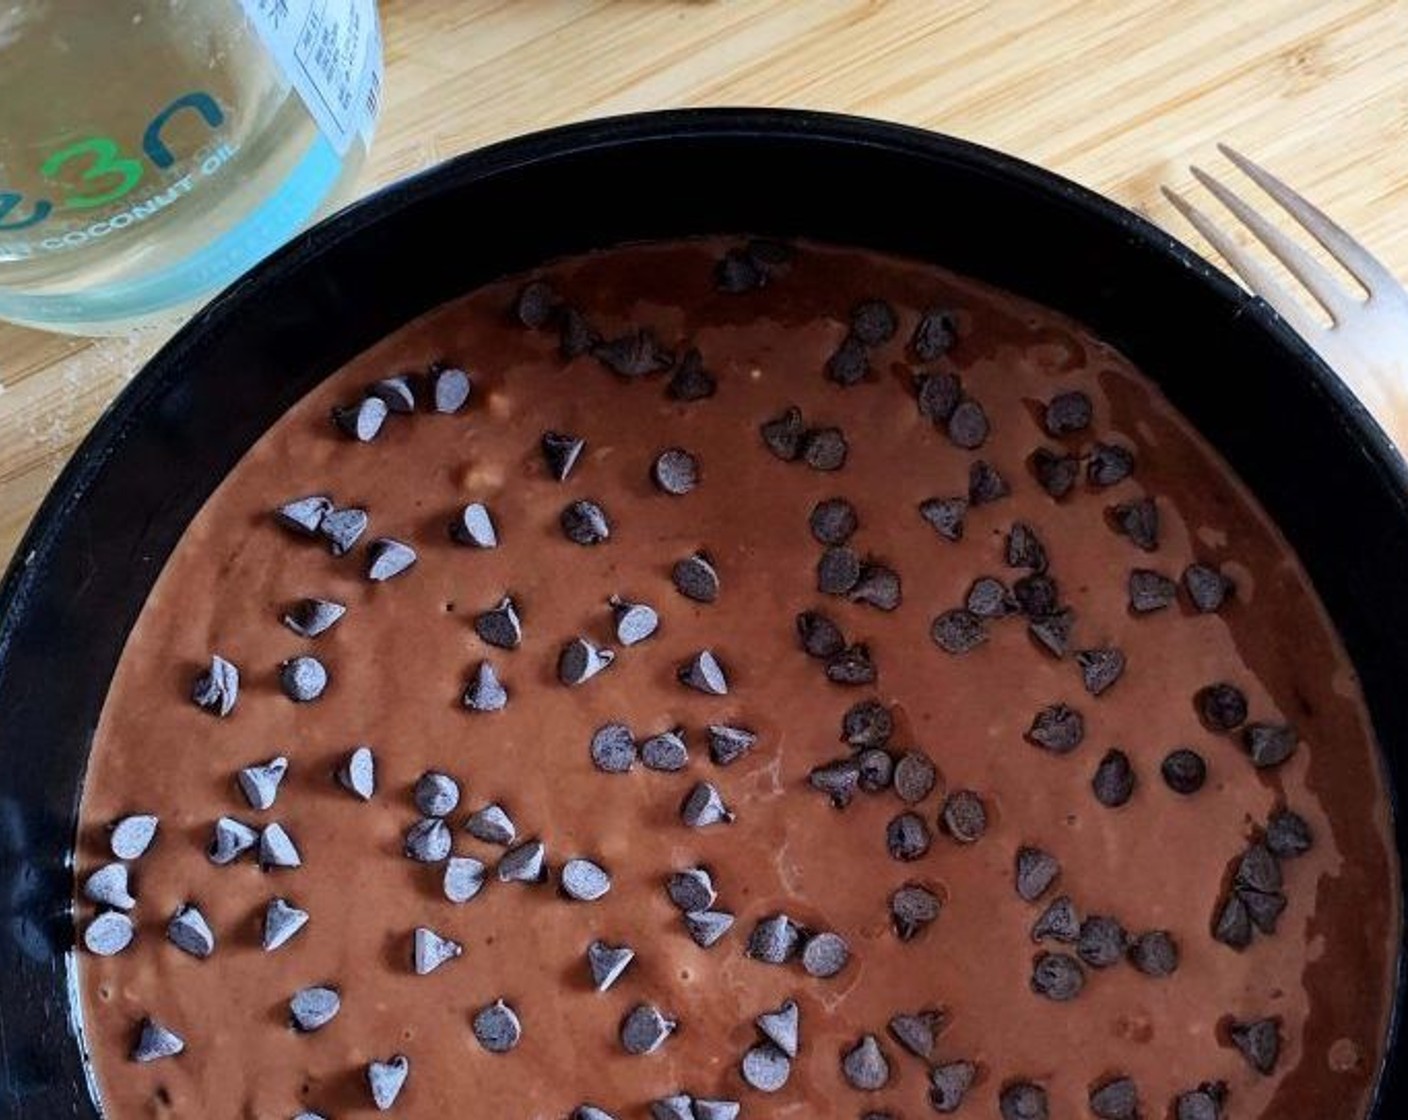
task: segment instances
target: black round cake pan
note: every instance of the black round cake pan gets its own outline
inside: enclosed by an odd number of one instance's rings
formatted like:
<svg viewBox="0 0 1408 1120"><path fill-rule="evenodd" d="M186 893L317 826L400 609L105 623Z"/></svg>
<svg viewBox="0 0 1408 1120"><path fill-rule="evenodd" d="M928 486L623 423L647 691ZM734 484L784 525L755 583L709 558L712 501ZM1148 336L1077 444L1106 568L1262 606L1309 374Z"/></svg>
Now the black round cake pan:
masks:
<svg viewBox="0 0 1408 1120"><path fill-rule="evenodd" d="M1018 293L1081 320L1132 359L1220 451L1279 524L1309 572L1359 672L1397 798L1408 789L1408 593L1408 474L1396 450L1345 387L1271 311L1183 246L1134 214L1055 175L995 152L923 131L873 121L802 112L709 110L648 114L576 125L499 144L385 189L300 237L212 302L153 359L99 422L45 501L0 588L0 1025L0 1115L11 1120L97 1119L75 999L72 859L79 801L92 736L122 645L158 573L190 519L237 460L293 402L355 354L420 314L483 283L556 257L624 242L723 233L809 238L921 258ZM1408 1117L1408 1057L1395 1041L1380 1081L1375 1120ZM1408 826L1396 815L1398 848L1408 855Z"/></svg>

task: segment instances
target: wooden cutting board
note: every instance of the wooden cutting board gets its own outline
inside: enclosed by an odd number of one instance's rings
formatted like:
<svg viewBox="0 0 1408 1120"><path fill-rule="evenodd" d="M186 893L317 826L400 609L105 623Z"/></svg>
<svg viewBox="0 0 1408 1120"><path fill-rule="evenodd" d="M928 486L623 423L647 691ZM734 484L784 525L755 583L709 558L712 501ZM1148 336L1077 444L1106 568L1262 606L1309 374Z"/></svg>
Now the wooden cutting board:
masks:
<svg viewBox="0 0 1408 1120"><path fill-rule="evenodd" d="M1161 184L1192 190L1189 162L1229 172L1213 144L1225 139L1273 169L1323 206L1404 276L1408 276L1408 11L1394 0L790 0L381 0L388 68L385 113L361 189L368 190L490 140L591 116L666 107L733 104L823 108L905 121L1005 149L1103 191L1199 245L1158 192ZM93 342L0 326L0 563L9 558L43 494L95 418L162 340L155 334ZM1395 428L1408 417L1385 417Z"/></svg>

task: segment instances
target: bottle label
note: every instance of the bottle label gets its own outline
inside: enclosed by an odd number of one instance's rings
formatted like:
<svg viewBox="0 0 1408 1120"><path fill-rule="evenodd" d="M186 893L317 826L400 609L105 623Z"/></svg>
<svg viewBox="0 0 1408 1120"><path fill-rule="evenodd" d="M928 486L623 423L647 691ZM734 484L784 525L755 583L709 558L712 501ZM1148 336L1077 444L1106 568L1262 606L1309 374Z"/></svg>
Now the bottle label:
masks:
<svg viewBox="0 0 1408 1120"><path fill-rule="evenodd" d="M356 135L369 145L378 114L382 76L382 52L375 0L241 0L245 13L282 71L300 96L317 125L339 155L343 155Z"/></svg>

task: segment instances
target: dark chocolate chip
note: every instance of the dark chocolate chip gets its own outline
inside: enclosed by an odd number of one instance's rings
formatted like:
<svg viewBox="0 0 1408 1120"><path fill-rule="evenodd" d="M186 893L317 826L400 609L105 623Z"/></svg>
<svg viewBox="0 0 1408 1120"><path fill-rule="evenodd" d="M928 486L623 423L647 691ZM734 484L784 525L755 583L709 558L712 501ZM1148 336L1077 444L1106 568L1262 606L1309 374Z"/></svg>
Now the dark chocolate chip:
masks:
<svg viewBox="0 0 1408 1120"><path fill-rule="evenodd" d="M969 502L963 497L933 498L923 501L919 507L920 514L941 538L955 543L962 539L964 531L964 521Z"/></svg>
<svg viewBox="0 0 1408 1120"><path fill-rule="evenodd" d="M282 619L283 624L299 636L311 639L319 636L334 626L346 612L346 606L334 601L317 598L307 598L294 603Z"/></svg>
<svg viewBox="0 0 1408 1120"><path fill-rule="evenodd" d="M681 804L680 816L684 824L694 828L702 828L721 823L731 823L735 818L733 813L727 806L717 788L708 782L698 782L688 793Z"/></svg>
<svg viewBox="0 0 1408 1120"><path fill-rule="evenodd" d="M842 545L851 537L858 527L858 516L852 504L843 498L830 498L818 502L813 508L809 517L809 526L814 539L825 545Z"/></svg>
<svg viewBox="0 0 1408 1120"><path fill-rule="evenodd" d="M873 347L882 345L893 338L898 328L897 316L892 306L882 299L871 299L856 305L852 310L850 318L851 334L866 346Z"/></svg>
<svg viewBox="0 0 1408 1120"><path fill-rule="evenodd" d="M595 940L587 947L586 956L589 971L595 991L606 992L626 970L636 957L634 951L627 946L612 946L602 940Z"/></svg>
<svg viewBox="0 0 1408 1120"><path fill-rule="evenodd" d="M1011 492L1009 484L996 468L985 460L973 461L969 469L968 492L969 504L976 507L994 502L1008 496Z"/></svg>
<svg viewBox="0 0 1408 1120"><path fill-rule="evenodd" d="M515 1048L521 1039L522 1033L521 1023L514 1009L501 998L480 1010L473 1016L472 1027L475 1038L486 1051L497 1054L507 1053Z"/></svg>
<svg viewBox="0 0 1408 1120"><path fill-rule="evenodd" d="M516 649L521 642L522 634L521 623L512 597L504 596L496 607L477 615L473 623L475 631L483 641L493 646L504 649Z"/></svg>
<svg viewBox="0 0 1408 1120"><path fill-rule="evenodd" d="M1128 951L1130 962L1141 974L1153 978L1167 978L1177 971L1180 958L1178 946L1168 931L1159 930L1144 933L1135 938Z"/></svg>
<svg viewBox="0 0 1408 1120"><path fill-rule="evenodd" d="M867 645L859 643L848 647L835 655L827 661L825 670L828 681L847 686L859 686L873 683L877 677L877 671Z"/></svg>
<svg viewBox="0 0 1408 1120"><path fill-rule="evenodd" d="M577 500L565 507L560 515L560 525L565 536L574 543L585 546L597 545L609 539L611 532L609 520L603 508L596 502L589 500Z"/></svg>
<svg viewBox="0 0 1408 1120"><path fill-rule="evenodd" d="M1059 609L1059 590L1057 584L1049 575L1042 573L1034 573L1017 579L1013 586L1013 593L1023 614L1032 619L1041 619L1052 615Z"/></svg>
<svg viewBox="0 0 1408 1120"><path fill-rule="evenodd" d="M912 861L923 857L929 850L931 842L931 832L923 817L914 812L905 812L894 817L887 826L886 838L887 848L892 858L901 861Z"/></svg>
<svg viewBox="0 0 1408 1120"><path fill-rule="evenodd" d="M1175 1120L1222 1120L1222 1104L1227 1094L1225 1085L1219 1082L1200 1086L1197 1090L1179 1095L1176 1100Z"/></svg>
<svg viewBox="0 0 1408 1120"><path fill-rule="evenodd" d="M843 1056L841 1065L844 1078L851 1087L861 1091L878 1091L886 1085L890 1078L890 1065L875 1035L866 1034Z"/></svg>
<svg viewBox="0 0 1408 1120"><path fill-rule="evenodd" d="M729 690L726 671L712 651L706 649L698 652L688 661L681 665L677 671L677 678L685 685L705 694L719 696L726 695Z"/></svg>
<svg viewBox="0 0 1408 1120"><path fill-rule="evenodd" d="M704 368L702 357L698 349L690 347L676 366L667 387L668 396L678 401L691 402L712 397L717 390L717 382L713 374Z"/></svg>
<svg viewBox="0 0 1408 1120"><path fill-rule="evenodd" d="M1045 407L1043 413L1043 428L1049 436L1059 437L1088 429L1093 417L1093 406L1087 394L1078 390L1056 394Z"/></svg>
<svg viewBox="0 0 1408 1120"><path fill-rule="evenodd" d="M1159 516L1156 504L1152 498L1144 498L1129 502L1118 504L1109 511L1112 525L1117 532L1127 537L1135 546L1144 551L1155 551L1159 542Z"/></svg>
<svg viewBox="0 0 1408 1120"><path fill-rule="evenodd" d="M446 774L429 770L420 776L413 789L413 802L424 817L447 817L458 806L460 798L460 789L456 780Z"/></svg>
<svg viewBox="0 0 1408 1120"><path fill-rule="evenodd" d="M592 1104L582 1104L573 1110L570 1120L616 1120L615 1116Z"/></svg>
<svg viewBox="0 0 1408 1120"><path fill-rule="evenodd" d="M1108 808L1117 808L1127 804L1133 794L1136 784L1136 776L1128 755L1118 748L1112 748L1102 757L1092 778L1091 787L1097 802Z"/></svg>
<svg viewBox="0 0 1408 1120"><path fill-rule="evenodd" d="M596 646L585 638L578 637L565 644L559 654L557 673L560 682L569 686L576 686L584 683L610 666L616 657L614 651Z"/></svg>
<svg viewBox="0 0 1408 1120"><path fill-rule="evenodd" d="M1084 720L1080 713L1064 704L1058 703L1042 709L1037 713L1026 735L1027 742L1056 754L1066 754L1077 748L1084 739Z"/></svg>
<svg viewBox="0 0 1408 1120"><path fill-rule="evenodd" d="M987 634L982 619L966 608L955 608L937 616L931 625L931 638L940 649L952 655L961 655L972 651L987 640Z"/></svg>
<svg viewBox="0 0 1408 1120"><path fill-rule="evenodd" d="M1296 730L1289 724L1257 722L1246 725L1243 731L1243 747L1247 752L1254 766L1260 769L1276 767L1285 762L1296 751L1299 740Z"/></svg>
<svg viewBox="0 0 1408 1120"><path fill-rule="evenodd" d="M284 945L306 925L309 919L307 912L290 904L286 899L274 898L268 904L265 912L262 935L262 948L267 952L276 950Z"/></svg>
<svg viewBox="0 0 1408 1120"><path fill-rule="evenodd" d="M136 906L136 900L131 893L129 872L126 864L115 862L104 865L88 875L81 890L85 898L104 907L114 908L123 911L130 911Z"/></svg>
<svg viewBox="0 0 1408 1120"><path fill-rule="evenodd" d="M516 837L516 826L505 809L497 803L490 803L470 815L464 827L473 837L483 842L503 846L511 844Z"/></svg>
<svg viewBox="0 0 1408 1120"><path fill-rule="evenodd" d="M576 901L590 902L599 900L611 890L612 882L609 872L598 863L584 858L576 858L567 861L563 866L560 875L560 884L563 894Z"/></svg>
<svg viewBox="0 0 1408 1120"><path fill-rule="evenodd" d="M457 905L466 903L478 895L485 885L487 868L483 862L471 857L451 856L446 862L442 880L442 893L449 902Z"/></svg>
<svg viewBox="0 0 1408 1120"><path fill-rule="evenodd" d="M847 335L828 359L825 366L825 374L828 379L842 386L851 386L863 380L870 371L869 360L865 343L853 333Z"/></svg>
<svg viewBox="0 0 1408 1120"><path fill-rule="evenodd" d="M674 447L661 452L652 463L651 477L655 485L665 493L676 496L688 495L699 483L699 466L696 457L682 448Z"/></svg>
<svg viewBox="0 0 1408 1120"><path fill-rule="evenodd" d="M642 763L649 769L664 772L678 772L688 765L688 750L680 728L658 734L645 739L640 745L640 755Z"/></svg>
<svg viewBox="0 0 1408 1120"><path fill-rule="evenodd" d="M1085 689L1091 696L1100 696L1115 684L1123 675L1126 665L1126 657L1119 648L1104 647L1078 651L1075 656Z"/></svg>
<svg viewBox="0 0 1408 1120"><path fill-rule="evenodd" d="M526 284L519 292L514 305L514 315L523 326L533 330L543 329L551 323L561 304L561 299L549 283L542 280L534 280Z"/></svg>
<svg viewBox="0 0 1408 1120"><path fill-rule="evenodd" d="M415 929L413 935L412 966L417 975L428 975L449 961L457 958L463 954L463 947L460 943L442 936L430 928L421 926Z"/></svg>
<svg viewBox="0 0 1408 1120"><path fill-rule="evenodd" d="M1123 927L1114 918L1101 915L1091 915L1082 923L1077 944L1077 953L1082 961L1091 968L1104 969L1114 965L1124 958L1128 944L1128 937Z"/></svg>
<svg viewBox="0 0 1408 1120"><path fill-rule="evenodd" d="M541 452L550 474L558 481L565 481L572 472L578 461L586 442L577 436L548 430L541 438Z"/></svg>
<svg viewBox="0 0 1408 1120"><path fill-rule="evenodd" d="M655 609L646 604L630 602L614 596L608 601L612 611L617 640L624 646L632 646L652 636L659 627L659 616Z"/></svg>
<svg viewBox="0 0 1408 1120"><path fill-rule="evenodd" d="M104 957L113 956L125 950L135 938L136 929L132 919L126 914L116 911L106 911L93 918L84 931L84 946L93 954Z"/></svg>
<svg viewBox="0 0 1408 1120"><path fill-rule="evenodd" d="M648 328L641 328L602 343L593 348L593 355L609 369L621 377L632 379L666 371L674 364L674 354L661 344L654 331Z"/></svg>
<svg viewBox="0 0 1408 1120"><path fill-rule="evenodd" d="M850 804L858 787L860 779L860 765L856 760L848 758L817 766L809 774L809 784L814 788L827 794L835 807L841 810Z"/></svg>
<svg viewBox="0 0 1408 1120"><path fill-rule="evenodd" d="M855 551L845 545L826 548L818 562L816 570L818 590L825 594L842 595L848 593L857 585L861 576L861 561Z"/></svg>
<svg viewBox="0 0 1408 1120"><path fill-rule="evenodd" d="M108 839L110 852L118 859L129 861L140 859L154 841L159 825L158 817L147 814L132 814L120 818L112 824Z"/></svg>
<svg viewBox="0 0 1408 1120"><path fill-rule="evenodd" d="M582 312L575 308L569 306L562 308L559 320L559 351L563 359L569 361L591 352L601 341L599 333Z"/></svg>
<svg viewBox="0 0 1408 1120"><path fill-rule="evenodd" d="M1262 1019L1243 1023L1234 1023L1229 1030L1231 1040L1249 1066L1265 1077L1273 1073L1278 1062L1280 1049L1279 1025L1276 1019Z"/></svg>
<svg viewBox="0 0 1408 1120"><path fill-rule="evenodd" d="M590 756L596 768L606 773L624 773L632 769L636 761L637 749L633 735L625 724L611 723L603 726L594 733L590 746Z"/></svg>
<svg viewBox="0 0 1408 1120"><path fill-rule="evenodd" d="M838 934L829 931L816 934L807 939L802 949L801 960L804 971L814 978L830 978L840 973L850 959L850 948L845 939Z"/></svg>
<svg viewBox="0 0 1408 1120"><path fill-rule="evenodd" d="M192 700L197 706L218 717L224 718L232 712L238 700L240 677L238 668L231 662L217 654L212 654L210 667L201 672L194 680L191 694Z"/></svg>
<svg viewBox="0 0 1408 1120"><path fill-rule="evenodd" d="M780 1048L769 1042L757 1043L746 1051L740 1063L740 1075L745 1084L757 1091L771 1094L779 1091L786 1085L791 1073L791 1060Z"/></svg>
<svg viewBox="0 0 1408 1120"><path fill-rule="evenodd" d="M1079 961L1072 955L1060 952L1042 952L1036 956L1030 981L1031 990L1036 994L1054 1002L1067 1002L1079 996L1085 985L1084 971Z"/></svg>
<svg viewBox="0 0 1408 1120"><path fill-rule="evenodd" d="M795 406L789 406L784 412L762 424L760 431L764 444L773 455L785 461L793 461L800 457L803 437L806 432L805 424L800 410Z"/></svg>
<svg viewBox="0 0 1408 1120"><path fill-rule="evenodd" d="M1015 861L1015 885L1017 894L1026 902L1035 902L1052 886L1061 873L1060 863L1055 857L1039 848L1024 846L1018 849Z"/></svg>
<svg viewBox="0 0 1408 1120"><path fill-rule="evenodd" d="M449 857L452 845L452 836L446 823L441 818L423 818L412 825L406 834L404 844L404 855L418 862L437 863Z"/></svg>
<svg viewBox="0 0 1408 1120"><path fill-rule="evenodd" d="M1283 877L1278 859L1263 842L1250 845L1239 861L1235 879L1237 887L1265 893L1273 893L1282 889Z"/></svg>
<svg viewBox="0 0 1408 1120"><path fill-rule="evenodd" d="M1131 476L1135 467L1135 460L1132 452L1122 446L1104 443L1095 443L1090 452L1086 470L1087 481L1094 487L1101 488L1115 485Z"/></svg>
<svg viewBox="0 0 1408 1120"><path fill-rule="evenodd" d="M917 404L920 415L935 425L946 424L962 399L962 383L958 375L948 372L918 374L914 380Z"/></svg>
<svg viewBox="0 0 1408 1120"><path fill-rule="evenodd" d="M833 427L826 427L817 429L810 429L803 435L801 443L801 457L808 467L818 471L836 471L844 465L848 451L848 446L844 436L840 429Z"/></svg>
<svg viewBox="0 0 1408 1120"><path fill-rule="evenodd" d="M324 495L310 495L284 503L274 511L274 517L281 526L301 535L311 537L317 533L324 517L333 510L333 504L330 498Z"/></svg>
<svg viewBox="0 0 1408 1120"><path fill-rule="evenodd" d="M376 766L374 754L366 745L357 747L350 752L337 771L337 781L347 790L361 800L368 801L374 796L376 785ZM445 814L427 813L426 816L439 816Z"/></svg>
<svg viewBox="0 0 1408 1120"><path fill-rule="evenodd" d="M1074 455L1060 453L1041 446L1033 452L1029 460L1029 466L1040 487L1052 498L1060 500L1072 491L1079 474L1079 459Z"/></svg>
<svg viewBox="0 0 1408 1120"><path fill-rule="evenodd" d="M328 672L319 660L310 656L299 656L286 661L281 665L279 678L282 691L291 700L302 703L317 700L324 692L328 684Z"/></svg>
<svg viewBox="0 0 1408 1120"><path fill-rule="evenodd" d="M889 905L892 927L900 941L908 941L913 939L939 917L942 907L941 900L928 888L917 884L907 883L895 891L890 898Z"/></svg>
<svg viewBox="0 0 1408 1120"><path fill-rule="evenodd" d="M376 396L369 396L353 405L333 407L331 415L335 424L344 434L360 442L370 442L376 438L383 426L389 411L386 401Z"/></svg>
<svg viewBox="0 0 1408 1120"><path fill-rule="evenodd" d="M1166 609L1176 600L1177 586L1174 581L1161 573L1153 570L1137 568L1131 571L1128 581L1129 609L1136 614L1144 614Z"/></svg>
<svg viewBox="0 0 1408 1120"><path fill-rule="evenodd" d="M922 313L911 338L910 345L916 358L923 362L933 361L947 353L955 343L957 336L957 327L952 312L939 308L929 308Z"/></svg>
<svg viewBox="0 0 1408 1120"><path fill-rule="evenodd" d="M757 742L757 734L747 728L727 725L710 725L707 730L711 760L718 766L727 766L737 761L753 749Z"/></svg>
<svg viewBox="0 0 1408 1120"><path fill-rule="evenodd" d="M546 881L548 874L545 845L540 840L529 840L507 850L500 859L495 873L500 882L507 883L539 884Z"/></svg>
<svg viewBox="0 0 1408 1120"><path fill-rule="evenodd" d="M933 790L937 782L937 771L934 764L928 756L919 751L910 751L900 758L894 769L893 782L895 790L902 801L912 805L923 801Z"/></svg>
<svg viewBox="0 0 1408 1120"><path fill-rule="evenodd" d="M1208 770L1206 762L1200 754L1191 748L1178 748L1168 754L1162 762L1161 771L1163 779L1169 788L1179 794L1187 796L1198 792L1205 785Z"/></svg>
<svg viewBox="0 0 1408 1120"><path fill-rule="evenodd" d="M653 1053L660 1048L677 1027L677 1023L663 1014L658 1008L650 1004L638 1004L622 1020L619 1034L622 1047L626 1053L639 1056Z"/></svg>
<svg viewBox="0 0 1408 1120"><path fill-rule="evenodd" d="M1313 835L1307 822L1297 814L1287 809L1278 809L1271 814L1267 826L1265 840L1267 848L1278 858L1295 858L1309 851L1313 844Z"/></svg>
<svg viewBox="0 0 1408 1120"><path fill-rule="evenodd" d="M980 619L1001 619L1015 613L1019 608L1010 590L1000 579L984 576L974 581L966 594L964 604L967 611Z"/></svg>
<svg viewBox="0 0 1408 1120"><path fill-rule="evenodd" d="M876 699L862 700L851 706L843 716L841 739L854 748L885 747L893 732L894 723L892 713Z"/></svg>
<svg viewBox="0 0 1408 1120"><path fill-rule="evenodd" d="M369 517L365 510L357 508L333 509L324 517L319 525L318 532L327 541L330 552L335 557L343 556L351 550L369 525Z"/></svg>
<svg viewBox="0 0 1408 1120"><path fill-rule="evenodd" d="M380 538L371 542L368 548L368 557L367 578L374 582L383 582L400 575L413 566L417 560L417 554L411 546L392 538Z"/></svg>
<svg viewBox="0 0 1408 1120"><path fill-rule="evenodd" d="M703 867L695 867L671 874L666 883L666 891L671 901L677 908L686 913L708 910L718 900L711 874Z"/></svg>
<svg viewBox="0 0 1408 1120"><path fill-rule="evenodd" d="M1252 927L1250 915L1246 903L1234 892L1224 900L1214 921L1213 935L1214 939L1235 949L1245 949L1252 941Z"/></svg>
<svg viewBox="0 0 1408 1120"><path fill-rule="evenodd" d="M499 681L491 662L483 661L478 665L473 678L467 687L462 699L465 707L477 712L486 712L499 711L506 706L508 699L508 692Z"/></svg>
<svg viewBox="0 0 1408 1120"><path fill-rule="evenodd" d="M1088 1100L1090 1111L1097 1120L1139 1120L1138 1094L1136 1084L1131 1078L1120 1076L1100 1083L1090 1089Z"/></svg>
<svg viewBox="0 0 1408 1120"><path fill-rule="evenodd" d="M294 993L289 1002L290 1022L296 1030L306 1033L317 1031L332 1021L340 1011L341 1003L337 989L329 986L315 986L302 989Z"/></svg>
<svg viewBox="0 0 1408 1120"><path fill-rule="evenodd" d="M1247 720L1248 704L1245 694L1238 687L1226 682L1217 682L1200 689L1194 698L1194 706L1204 727L1213 732L1230 732L1242 725Z"/></svg>
<svg viewBox="0 0 1408 1120"><path fill-rule="evenodd" d="M212 831L212 837L207 849L207 856L212 863L221 866L231 863L241 855L255 847L258 842L258 832L243 822L227 817L221 817L216 821Z"/></svg>
<svg viewBox="0 0 1408 1120"><path fill-rule="evenodd" d="M279 822L271 822L261 831L259 845L259 862L262 869L295 869L302 865L301 856L292 838Z"/></svg>
<svg viewBox="0 0 1408 1120"><path fill-rule="evenodd" d="M1251 923L1256 929L1265 934L1274 934L1280 918L1286 907L1287 903L1285 896L1279 893L1264 893L1251 890L1239 889L1236 893L1245 906Z"/></svg>
<svg viewBox="0 0 1408 1120"><path fill-rule="evenodd" d="M676 563L672 570L672 581L677 591L687 598L700 603L712 603L716 601L720 590L719 576L710 556L702 551L698 551Z"/></svg>
<svg viewBox="0 0 1408 1120"><path fill-rule="evenodd" d="M1009 567L1025 569L1035 572L1044 572L1048 564L1047 553L1036 532L1031 525L1023 521L1014 521L1007 535L1005 543L1005 561Z"/></svg>
<svg viewBox="0 0 1408 1120"><path fill-rule="evenodd" d="M985 834L988 823L986 809L978 794L970 790L960 790L949 794L944 803L939 818L940 828L958 843L967 844L975 843Z"/></svg>
<svg viewBox="0 0 1408 1120"><path fill-rule="evenodd" d="M652 1101L650 1105L651 1120L696 1120L693 1109L696 1102L688 1094L678 1094Z"/></svg>
<svg viewBox="0 0 1408 1120"><path fill-rule="evenodd" d="M948 437L953 444L965 450L974 450L982 446L990 433L990 423L980 403L970 398L961 401L956 407L946 423L946 430Z"/></svg>
<svg viewBox="0 0 1408 1120"><path fill-rule="evenodd" d="M949 1114L959 1110L978 1073L976 1067L971 1061L959 1060L940 1064L932 1068L929 1073L930 1088L929 1101L932 1108L940 1114Z"/></svg>
<svg viewBox="0 0 1408 1120"><path fill-rule="evenodd" d="M927 1061L932 1060L938 1032L942 1024L943 1016L938 1010L925 1010L917 1013L902 1013L892 1016L887 1025L890 1035L903 1047L916 1056Z"/></svg>
<svg viewBox="0 0 1408 1120"><path fill-rule="evenodd" d="M1074 612L1070 607L1057 609L1048 615L1033 619L1028 626L1028 632L1033 641L1041 648L1053 656L1061 659L1069 651L1071 638L1075 620Z"/></svg>
<svg viewBox="0 0 1408 1120"><path fill-rule="evenodd" d="M368 388L368 394L381 400L391 412L399 414L410 414L415 412L417 402L411 376L407 374L401 374L378 380Z"/></svg>
<svg viewBox="0 0 1408 1120"><path fill-rule="evenodd" d="M1022 1082L1005 1086L999 1096L999 1112L1002 1120L1048 1120L1048 1106L1047 1095L1044 1089L1030 1082Z"/></svg>
<svg viewBox="0 0 1408 1120"><path fill-rule="evenodd" d="M683 917L684 924L691 939L701 948L710 948L720 940L735 923L735 917L730 913L711 909L687 913Z"/></svg>
<svg viewBox="0 0 1408 1120"><path fill-rule="evenodd" d="M729 249L714 267L714 284L719 291L730 294L738 294L762 288L767 284L768 272L744 249Z"/></svg>
<svg viewBox="0 0 1408 1120"><path fill-rule="evenodd" d="M796 616L796 629L802 649L810 656L822 659L827 659L844 649L846 644L844 636L836 623L823 613L815 611L804 611Z"/></svg>
<svg viewBox="0 0 1408 1120"><path fill-rule="evenodd" d="M171 1029L151 1018L144 1018L139 1027L137 1039L131 1052L131 1060L144 1064L178 1055L185 1050L185 1041Z"/></svg>
<svg viewBox="0 0 1408 1120"><path fill-rule="evenodd" d="M902 589L900 577L897 572L883 564L867 562L862 565L858 580L848 593L849 599L853 602L869 605L888 612L896 609L902 601Z"/></svg>
<svg viewBox="0 0 1408 1120"><path fill-rule="evenodd" d="M788 999L776 1010L760 1014L755 1020L755 1024L762 1035L790 1058L795 1058L798 1054L800 1035L800 1010L795 1000Z"/></svg>
<svg viewBox="0 0 1408 1120"><path fill-rule="evenodd" d="M1067 944L1075 944L1079 939L1081 922L1073 901L1067 896L1063 895L1053 900L1033 925L1031 935L1033 941L1038 942L1049 940Z"/></svg>
<svg viewBox="0 0 1408 1120"><path fill-rule="evenodd" d="M437 365L431 369L430 375L431 387L431 407L434 412L445 414L457 413L468 403L472 390L471 380L463 369Z"/></svg>
<svg viewBox="0 0 1408 1120"><path fill-rule="evenodd" d="M1195 609L1202 613L1212 613L1220 610L1227 598L1234 592L1235 588L1231 581L1215 568L1201 563L1193 563L1183 573L1184 587Z"/></svg>

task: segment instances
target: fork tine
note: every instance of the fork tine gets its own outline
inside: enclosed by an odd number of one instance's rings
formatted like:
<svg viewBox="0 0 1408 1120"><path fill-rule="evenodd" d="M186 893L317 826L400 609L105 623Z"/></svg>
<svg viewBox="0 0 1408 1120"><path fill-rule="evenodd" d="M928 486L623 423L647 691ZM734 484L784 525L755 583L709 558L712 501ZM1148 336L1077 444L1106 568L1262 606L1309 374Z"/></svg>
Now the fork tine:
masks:
<svg viewBox="0 0 1408 1120"><path fill-rule="evenodd" d="M1237 194L1197 166L1189 168L1194 177L1230 211L1306 288L1337 324L1352 307L1351 297L1333 276L1303 248L1271 224Z"/></svg>
<svg viewBox="0 0 1408 1120"><path fill-rule="evenodd" d="M1162 187L1162 193L1179 212L1237 272L1252 290L1268 302L1302 337L1310 338L1323 331L1321 324L1315 321L1304 304L1293 296L1254 256L1239 245L1199 209L1168 187Z"/></svg>
<svg viewBox="0 0 1408 1120"><path fill-rule="evenodd" d="M1389 269L1320 209L1293 190L1277 177L1227 145L1218 144L1219 151L1258 185L1307 230L1333 257L1361 282L1371 295L1378 289L1397 287L1398 282Z"/></svg>

